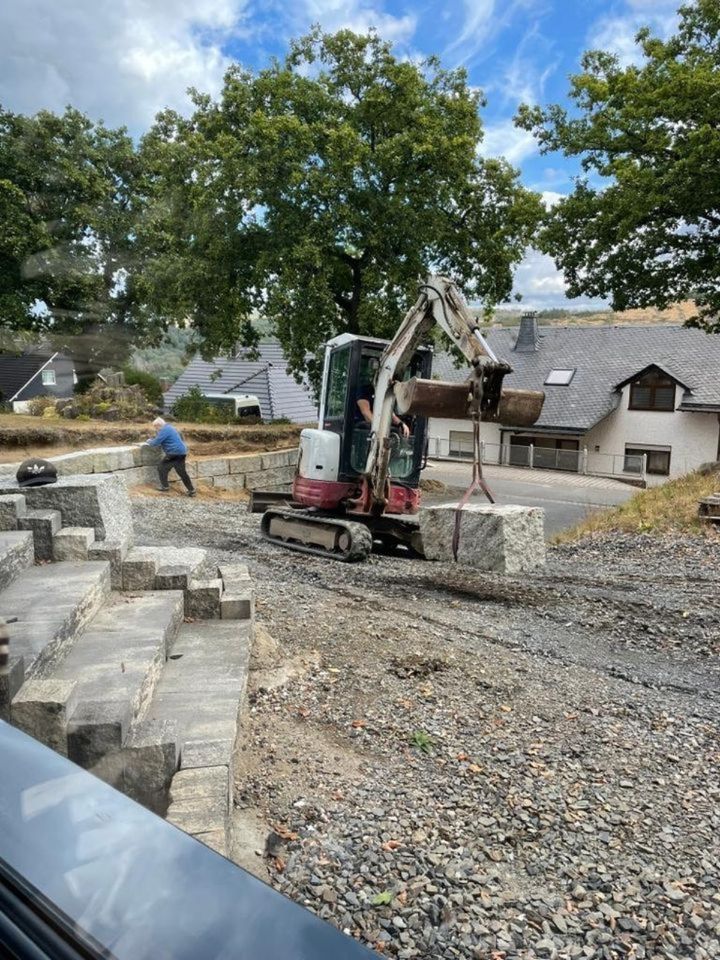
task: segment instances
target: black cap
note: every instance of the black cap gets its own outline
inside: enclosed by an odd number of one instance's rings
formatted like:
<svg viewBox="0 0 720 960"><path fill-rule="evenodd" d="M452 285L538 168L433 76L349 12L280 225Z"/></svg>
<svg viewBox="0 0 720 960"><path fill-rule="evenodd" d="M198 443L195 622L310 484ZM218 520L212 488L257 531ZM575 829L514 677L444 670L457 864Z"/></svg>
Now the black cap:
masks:
<svg viewBox="0 0 720 960"><path fill-rule="evenodd" d="M24 487L45 485L57 482L57 470L54 464L47 460L39 458L31 458L22 462L19 467L16 476L19 486Z"/></svg>

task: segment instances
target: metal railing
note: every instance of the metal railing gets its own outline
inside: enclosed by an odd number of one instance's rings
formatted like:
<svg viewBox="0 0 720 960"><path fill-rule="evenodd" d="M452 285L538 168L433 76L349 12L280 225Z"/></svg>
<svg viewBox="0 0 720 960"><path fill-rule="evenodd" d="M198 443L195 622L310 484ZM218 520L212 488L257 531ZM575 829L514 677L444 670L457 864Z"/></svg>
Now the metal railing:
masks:
<svg viewBox="0 0 720 960"><path fill-rule="evenodd" d="M482 464L510 466L532 469L554 470L599 476L616 476L645 478L647 470L647 455L605 454L590 452L585 448L575 450L550 448L533 444L489 443L481 441ZM431 459L466 460L473 458L472 440L430 437L428 454Z"/></svg>

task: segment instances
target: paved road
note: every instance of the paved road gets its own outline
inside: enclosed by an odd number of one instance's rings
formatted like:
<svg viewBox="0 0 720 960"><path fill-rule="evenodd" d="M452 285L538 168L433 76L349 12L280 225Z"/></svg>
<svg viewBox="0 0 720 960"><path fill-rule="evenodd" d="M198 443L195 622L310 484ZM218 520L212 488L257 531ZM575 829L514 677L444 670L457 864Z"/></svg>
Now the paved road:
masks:
<svg viewBox="0 0 720 960"><path fill-rule="evenodd" d="M547 471L534 471L511 468L485 466L484 475L498 502L544 507L545 511L545 530L547 538L581 521L597 510L623 503L638 491L634 487L613 480ZM471 464L446 461L430 462L423 475L427 479L437 479L450 487L466 489L471 477ZM425 495L424 501L442 502L448 498Z"/></svg>

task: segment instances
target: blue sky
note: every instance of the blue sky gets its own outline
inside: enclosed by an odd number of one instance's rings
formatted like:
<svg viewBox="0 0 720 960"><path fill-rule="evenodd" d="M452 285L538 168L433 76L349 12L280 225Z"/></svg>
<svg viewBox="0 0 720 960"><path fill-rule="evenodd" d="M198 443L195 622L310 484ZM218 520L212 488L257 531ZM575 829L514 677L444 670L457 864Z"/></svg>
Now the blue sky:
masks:
<svg viewBox="0 0 720 960"><path fill-rule="evenodd" d="M637 58L633 37L644 23L664 37L674 28L677 0L427 0L421 3L398 0L112 0L6 0L0 6L0 102L8 109L29 113L45 108L60 111L68 103L109 124L127 126L136 136L149 126L155 113L164 106L188 110L187 86L217 94L225 68L235 59L252 68L263 67L272 56L284 56L290 38L303 34L314 22L331 31L345 26L362 32L372 26L394 45L399 56L439 55L444 66L465 66L471 84L483 89L489 104L482 114L485 127L484 153L504 156L521 170L523 183L542 192L548 204L569 191L577 166L558 155L540 157L532 136L513 127L512 118L520 102L545 103L566 101L569 75L578 70L582 51L592 46L614 51L625 64ZM587 301L565 301L563 281L548 258L531 251L517 272L516 285L528 306L587 306Z"/></svg>

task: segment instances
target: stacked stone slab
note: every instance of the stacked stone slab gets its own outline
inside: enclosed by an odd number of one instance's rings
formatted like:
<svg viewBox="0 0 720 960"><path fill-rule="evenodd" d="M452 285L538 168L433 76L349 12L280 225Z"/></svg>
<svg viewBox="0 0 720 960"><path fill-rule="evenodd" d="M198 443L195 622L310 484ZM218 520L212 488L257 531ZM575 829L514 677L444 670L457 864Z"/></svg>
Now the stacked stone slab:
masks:
<svg viewBox="0 0 720 960"><path fill-rule="evenodd" d="M297 460L297 448L258 453L196 458L191 455L186 464L190 477L200 486L211 486L231 490L282 489L292 482ZM60 478L106 474L117 475L127 487L158 482L157 465L162 455L157 448L143 445L116 446L74 452L49 458L54 463ZM14 479L19 463L0 465L0 484L11 483ZM179 483L173 472L169 478L171 484Z"/></svg>
<svg viewBox="0 0 720 960"><path fill-rule="evenodd" d="M0 678L0 717L8 719L12 701L24 683L41 675L62 659L77 635L97 612L110 592L110 572L107 564L82 562L68 563L34 566L21 572L0 594L0 618L9 621L9 673Z"/></svg>
<svg viewBox="0 0 720 960"><path fill-rule="evenodd" d="M0 500L0 616L10 620L10 672L0 679L0 715L130 795L224 853L229 849L233 754L239 708L244 698L254 614L253 585L245 565L226 566L207 575L205 550L134 546L127 487L118 475L63 476L55 485L19 490L12 480L4 478Z"/></svg>
<svg viewBox="0 0 720 960"><path fill-rule="evenodd" d="M28 531L12 530L8 531L0 531L0 589L6 588L22 571L32 567L34 560L34 551L32 534Z"/></svg>
<svg viewBox="0 0 720 960"><path fill-rule="evenodd" d="M173 655L160 681L147 717L157 722L175 721L183 732L179 771L173 776L169 794L168 820L224 854L229 850L232 806L233 766L239 699L244 699L252 636L251 621L226 621L220 623L207 621L183 624L173 649ZM238 637L237 624L242 624L242 636Z"/></svg>
<svg viewBox="0 0 720 960"><path fill-rule="evenodd" d="M20 487L15 480L5 480L0 486L0 494L11 496L21 494L25 499L27 507L26 513L36 511L55 511L59 514L62 526L90 527L94 530L95 540L115 544L125 550L133 540L132 514L126 488L119 476L111 474L77 475L60 477L56 483L33 487Z"/></svg>

